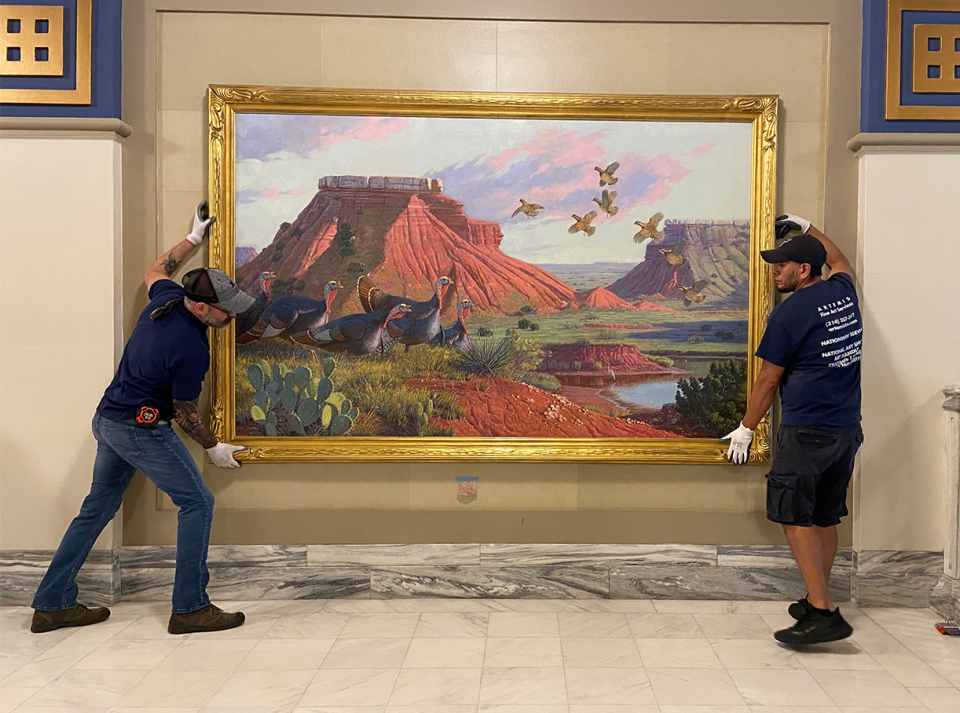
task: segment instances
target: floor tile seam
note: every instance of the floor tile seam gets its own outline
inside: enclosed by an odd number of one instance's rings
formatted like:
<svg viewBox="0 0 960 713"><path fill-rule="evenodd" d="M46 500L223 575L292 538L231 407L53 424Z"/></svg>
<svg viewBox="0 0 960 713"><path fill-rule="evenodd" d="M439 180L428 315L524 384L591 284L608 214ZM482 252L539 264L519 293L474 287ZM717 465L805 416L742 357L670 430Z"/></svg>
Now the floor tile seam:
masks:
<svg viewBox="0 0 960 713"><path fill-rule="evenodd" d="M861 612L883 631L899 643L907 650L930 667L932 668L931 662L912 649L908 644L878 621L871 615L870 610L876 608L867 608Z"/></svg>
<svg viewBox="0 0 960 713"><path fill-rule="evenodd" d="M265 638L261 637L256 642L246 653L246 654L236 665L233 669L219 669L209 673L218 673L226 670L227 674L222 683L206 700L200 707L201 711L208 705L238 671L243 662L245 661L256 647ZM188 635L184 640L190 640ZM211 641L217 641L216 639ZM202 641L198 639L197 641Z"/></svg>

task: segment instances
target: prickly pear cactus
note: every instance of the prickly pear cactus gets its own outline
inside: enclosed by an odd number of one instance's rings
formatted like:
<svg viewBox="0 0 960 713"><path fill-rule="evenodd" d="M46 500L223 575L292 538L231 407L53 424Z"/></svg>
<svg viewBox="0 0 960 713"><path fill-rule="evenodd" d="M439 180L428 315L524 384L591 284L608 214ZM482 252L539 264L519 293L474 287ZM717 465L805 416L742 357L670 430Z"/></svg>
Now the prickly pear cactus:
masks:
<svg viewBox="0 0 960 713"><path fill-rule="evenodd" d="M337 363L331 358L325 358L320 365L321 376L315 376L310 368L301 366L291 371L285 363L271 364L262 359L247 368L247 378L254 391L249 417L264 429L265 435L273 437L279 436L282 424L287 434L325 436L342 436L349 432L360 412L338 389L332 377Z"/></svg>

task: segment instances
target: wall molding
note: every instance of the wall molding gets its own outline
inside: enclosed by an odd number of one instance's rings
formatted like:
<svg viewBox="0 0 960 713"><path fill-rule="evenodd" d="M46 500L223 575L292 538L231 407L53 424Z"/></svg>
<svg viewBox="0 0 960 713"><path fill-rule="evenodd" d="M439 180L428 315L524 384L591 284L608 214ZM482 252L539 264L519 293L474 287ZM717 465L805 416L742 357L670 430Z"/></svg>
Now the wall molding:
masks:
<svg viewBox="0 0 960 713"><path fill-rule="evenodd" d="M859 156L865 153L906 153L929 152L955 152L960 151L960 133L868 133L858 133L847 142L847 148Z"/></svg>
<svg viewBox="0 0 960 713"><path fill-rule="evenodd" d="M804 595L805 587L787 546L523 544L465 544L403 545L211 545L207 562L212 576L207 590L214 600L274 600L342 598L383 599L421 597L454 598L793 600ZM942 552L859 551L841 547L834 568L832 591L836 602L855 601L861 606L928 607L942 568ZM125 601L169 601L175 572L175 546L130 546L110 551L95 551L78 578L82 602L104 605ZM54 552L0 550L0 604L28 606Z"/></svg>
<svg viewBox="0 0 960 713"><path fill-rule="evenodd" d="M58 138L101 139L110 138L121 142L133 133L133 128L119 119L111 118L65 117L27 117L1 116L0 121L0 138Z"/></svg>

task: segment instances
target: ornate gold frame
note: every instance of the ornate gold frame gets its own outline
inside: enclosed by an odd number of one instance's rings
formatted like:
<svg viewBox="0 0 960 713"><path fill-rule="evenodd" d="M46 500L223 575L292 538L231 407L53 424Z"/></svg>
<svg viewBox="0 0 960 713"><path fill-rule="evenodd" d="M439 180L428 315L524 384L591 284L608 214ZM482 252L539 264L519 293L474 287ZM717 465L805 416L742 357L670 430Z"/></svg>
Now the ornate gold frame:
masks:
<svg viewBox="0 0 960 713"><path fill-rule="evenodd" d="M77 0L76 10L76 77L74 89L18 89L6 88L0 89L0 104L51 104L90 105L92 97L92 0Z"/></svg>
<svg viewBox="0 0 960 713"><path fill-rule="evenodd" d="M889 120L960 120L960 106L900 105L901 75L901 56L902 12L906 10L923 11L952 11L957 9L956 0L888 0L886 30L886 69L885 118Z"/></svg>
<svg viewBox="0 0 960 713"><path fill-rule="evenodd" d="M219 217L210 234L210 265L234 274L234 160L235 118L238 113L267 113L506 118L553 118L589 120L664 120L741 122L753 124L752 170L750 307L748 353L754 354L772 306L772 275L763 265L759 252L774 245L778 96L661 96L516 94L382 91L211 85L209 93L209 193L212 212ZM726 448L713 439L549 439L527 438L267 438L239 437L235 434L233 328L213 335L211 422L217 439L250 447L237 457L253 462L512 460L657 463L667 464L724 463ZM770 462L769 414L757 428L751 463ZM748 392L757 374L761 360L751 356L748 360Z"/></svg>

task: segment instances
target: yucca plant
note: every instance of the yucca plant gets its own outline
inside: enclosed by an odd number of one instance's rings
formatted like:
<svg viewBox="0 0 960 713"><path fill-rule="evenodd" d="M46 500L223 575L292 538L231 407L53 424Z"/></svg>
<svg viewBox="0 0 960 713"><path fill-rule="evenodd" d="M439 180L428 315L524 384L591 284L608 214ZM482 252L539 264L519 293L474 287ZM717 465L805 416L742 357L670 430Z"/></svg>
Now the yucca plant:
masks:
<svg viewBox="0 0 960 713"><path fill-rule="evenodd" d="M473 340L469 348L460 354L456 364L458 369L473 376L513 378L517 375L515 352L510 341L506 339L495 341L487 339Z"/></svg>

